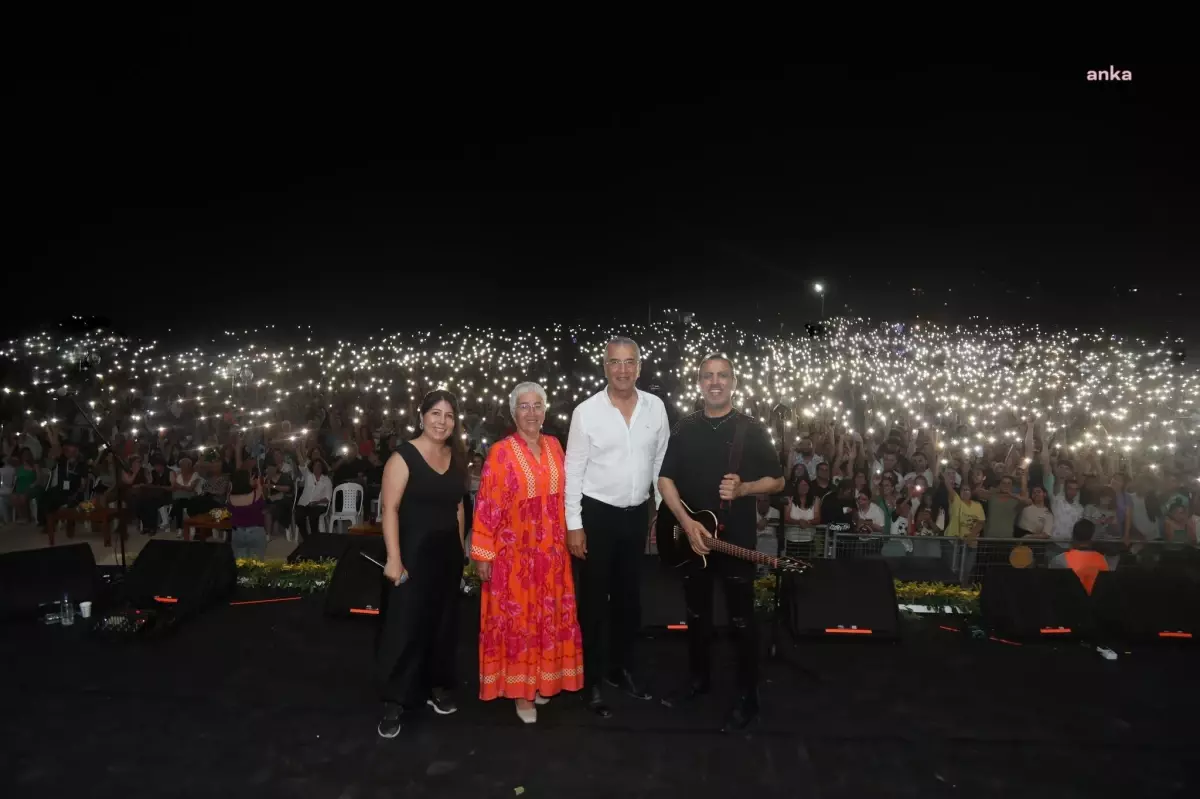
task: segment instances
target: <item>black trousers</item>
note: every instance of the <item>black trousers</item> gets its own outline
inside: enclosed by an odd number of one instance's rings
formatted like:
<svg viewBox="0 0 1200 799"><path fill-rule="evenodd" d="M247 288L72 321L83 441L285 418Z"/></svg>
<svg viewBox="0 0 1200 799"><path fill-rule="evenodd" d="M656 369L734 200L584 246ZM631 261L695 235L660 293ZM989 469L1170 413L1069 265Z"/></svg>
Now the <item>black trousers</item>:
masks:
<svg viewBox="0 0 1200 799"><path fill-rule="evenodd" d="M648 533L649 515L648 504L627 508L618 508L583 495L582 500L582 519L586 535L587 559L574 559L579 616L584 652L585 688L598 685L605 674L622 669L634 670L633 647L641 625L640 589L642 560Z"/></svg>
<svg viewBox="0 0 1200 799"><path fill-rule="evenodd" d="M759 644L754 612L753 568L739 568L750 564L722 562L727 556L711 553L708 557L709 568L701 568L698 561L686 567L683 579L687 616L687 637L689 649L689 664L692 680L708 684L711 676L711 646L714 635L713 612L715 579L722 579L730 626L737 653L737 686L742 695L750 694L757 686L759 675Z"/></svg>
<svg viewBox="0 0 1200 799"><path fill-rule="evenodd" d="M400 552L410 579L398 586L385 580L380 628L376 654L377 675L383 700L411 708L422 705L435 688L450 691L456 686L456 654L459 588L463 570L462 547L456 530L426 533L416 545L406 540Z"/></svg>
<svg viewBox="0 0 1200 799"><path fill-rule="evenodd" d="M329 505L321 504L319 505L298 505L295 509L296 518L295 519L301 540L306 539L310 533L315 534L319 532L319 521L326 513Z"/></svg>
<svg viewBox="0 0 1200 799"><path fill-rule="evenodd" d="M144 531L148 531L152 534L159 528L158 513L160 507L170 504L168 499L160 495L134 497L129 504L141 523Z"/></svg>

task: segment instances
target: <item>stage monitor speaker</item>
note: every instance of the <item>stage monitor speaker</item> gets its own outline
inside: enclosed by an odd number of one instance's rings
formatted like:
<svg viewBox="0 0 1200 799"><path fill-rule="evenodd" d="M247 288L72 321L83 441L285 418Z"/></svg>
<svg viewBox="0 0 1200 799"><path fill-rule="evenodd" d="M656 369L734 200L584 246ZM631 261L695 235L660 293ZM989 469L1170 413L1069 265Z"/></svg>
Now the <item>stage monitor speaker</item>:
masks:
<svg viewBox="0 0 1200 799"><path fill-rule="evenodd" d="M350 537L346 534L324 533L309 534L293 551L286 560L291 563L302 561L339 560L345 551Z"/></svg>
<svg viewBox="0 0 1200 799"><path fill-rule="evenodd" d="M640 598L642 610L642 625L646 628L677 630L686 629L687 620L686 603L684 597L681 569L665 567L657 555L643 556L641 568ZM722 579L714 579L713 626L720 628L728 626L728 616ZM576 585L580 580L577 569Z"/></svg>
<svg viewBox="0 0 1200 799"><path fill-rule="evenodd" d="M326 596L326 612L333 616L355 615L376 616L380 614L384 585L384 578L381 566L367 559L364 554L381 564L386 563L386 547L381 536L343 536L348 540L334 570Z"/></svg>
<svg viewBox="0 0 1200 799"><path fill-rule="evenodd" d="M167 608L182 616L197 612L229 596L236 582L236 565L230 543L156 540L149 541L138 555L126 578L124 586L126 598L136 606Z"/></svg>
<svg viewBox="0 0 1200 799"><path fill-rule="evenodd" d="M1096 624L1089 597L1075 573L1068 569L1027 569L997 568L989 571L981 591L980 610L985 624L1000 635L1017 638L1056 638L1089 636L1096 632Z"/></svg>
<svg viewBox="0 0 1200 799"><path fill-rule="evenodd" d="M88 543L11 552L0 556L0 618L18 618L38 615L40 605L62 600L65 592L74 604L83 601L94 601L97 589L97 575L93 552Z"/></svg>
<svg viewBox="0 0 1200 799"><path fill-rule="evenodd" d="M1171 640L1200 640L1200 585L1180 573L1128 568L1099 574L1093 590L1092 601L1097 622L1105 633L1128 641Z"/></svg>
<svg viewBox="0 0 1200 799"><path fill-rule="evenodd" d="M895 638L899 636L899 615L891 571L886 561L869 559L814 559L805 573L784 575L781 601L784 625L793 635L856 638Z"/></svg>

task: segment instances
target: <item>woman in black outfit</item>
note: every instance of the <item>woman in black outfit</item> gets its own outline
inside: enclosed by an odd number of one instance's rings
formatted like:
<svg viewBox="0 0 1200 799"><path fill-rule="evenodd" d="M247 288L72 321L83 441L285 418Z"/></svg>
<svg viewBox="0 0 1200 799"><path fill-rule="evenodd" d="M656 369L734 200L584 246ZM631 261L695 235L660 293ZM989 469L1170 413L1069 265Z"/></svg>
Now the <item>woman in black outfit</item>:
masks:
<svg viewBox="0 0 1200 799"><path fill-rule="evenodd" d="M425 703L441 716L458 710L449 694L455 683L454 665L456 645L457 600L463 565L464 497L466 489L466 461L458 419L457 399L450 392L439 390L427 393L420 406L421 433L415 439L401 444L385 464L381 494L383 535L387 550L385 591L377 661L385 712L377 728L381 737L394 738L401 730L401 715Z"/></svg>

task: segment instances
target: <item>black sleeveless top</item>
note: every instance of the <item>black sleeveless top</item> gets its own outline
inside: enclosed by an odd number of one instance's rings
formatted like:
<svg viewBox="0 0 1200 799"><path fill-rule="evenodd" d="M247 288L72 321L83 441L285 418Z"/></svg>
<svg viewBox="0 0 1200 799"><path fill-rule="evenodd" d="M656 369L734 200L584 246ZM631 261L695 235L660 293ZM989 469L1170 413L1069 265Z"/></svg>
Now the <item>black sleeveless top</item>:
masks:
<svg viewBox="0 0 1200 799"><path fill-rule="evenodd" d="M428 534L452 531L457 541L457 508L466 491L466 474L461 464L453 462L445 474L439 474L426 461L420 452L411 442L405 441L396 450L408 465L409 475L399 509L399 526L403 552L405 540L414 543Z"/></svg>

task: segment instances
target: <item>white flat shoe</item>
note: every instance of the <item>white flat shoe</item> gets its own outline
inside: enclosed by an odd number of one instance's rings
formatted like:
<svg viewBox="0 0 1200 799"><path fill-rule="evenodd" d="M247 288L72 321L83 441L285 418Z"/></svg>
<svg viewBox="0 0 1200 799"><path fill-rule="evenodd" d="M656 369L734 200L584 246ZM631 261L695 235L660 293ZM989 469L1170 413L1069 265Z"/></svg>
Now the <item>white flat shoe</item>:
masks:
<svg viewBox="0 0 1200 799"><path fill-rule="evenodd" d="M551 701L550 697L544 697L540 694L536 694L534 702L536 706L542 706L547 705Z"/></svg>
<svg viewBox="0 0 1200 799"><path fill-rule="evenodd" d="M519 719L526 724L534 724L537 720L537 712L536 708L522 709L518 707L516 713Z"/></svg>

